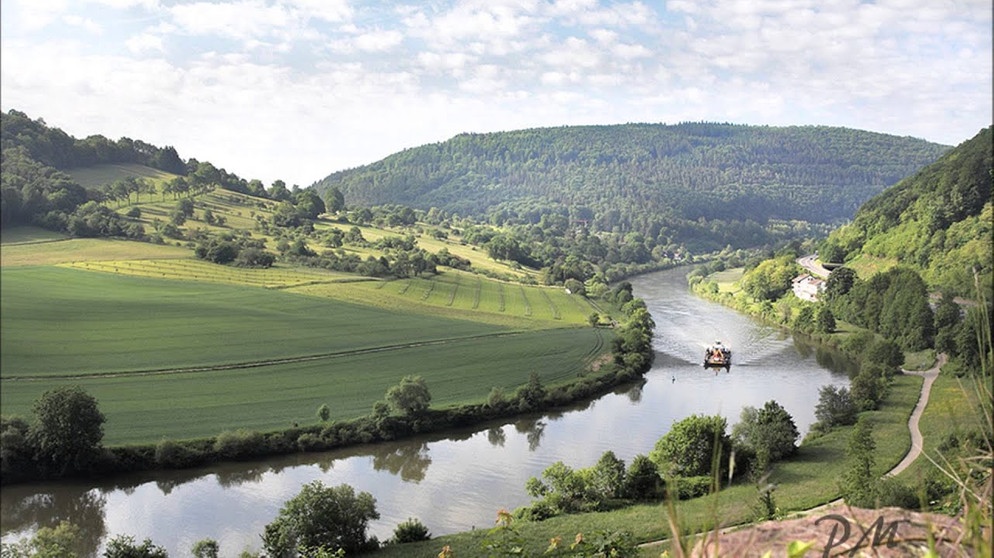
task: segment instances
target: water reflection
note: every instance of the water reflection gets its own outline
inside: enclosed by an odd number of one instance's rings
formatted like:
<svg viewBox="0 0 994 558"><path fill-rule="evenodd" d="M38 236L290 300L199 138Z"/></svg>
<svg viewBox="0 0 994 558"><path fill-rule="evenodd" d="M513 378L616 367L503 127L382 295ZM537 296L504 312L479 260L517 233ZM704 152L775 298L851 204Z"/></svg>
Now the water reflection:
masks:
<svg viewBox="0 0 994 558"><path fill-rule="evenodd" d="M539 447L547 423L539 418L527 419L519 420L514 423L515 430L520 433L525 434L528 444L528 450L532 452L536 451ZM549 415L550 418L555 419L552 415Z"/></svg>
<svg viewBox="0 0 994 558"><path fill-rule="evenodd" d="M502 427L493 427L487 430L487 437L490 444L495 447L503 447L506 442L506 435Z"/></svg>
<svg viewBox="0 0 994 558"><path fill-rule="evenodd" d="M59 487L50 491L25 494L21 497L5 494L0 504L2 512L2 528L4 532L29 533L43 527L54 527L62 521L67 521L80 527L80 539L76 550L83 556L95 554L107 532L104 511L106 499L99 490L87 490L74 487Z"/></svg>
<svg viewBox="0 0 994 558"><path fill-rule="evenodd" d="M373 468L378 471L387 471L398 476L406 482L420 483L425 478L425 474L432 461L429 455L429 449L426 441L419 444L411 444L399 446L395 448L373 452Z"/></svg>

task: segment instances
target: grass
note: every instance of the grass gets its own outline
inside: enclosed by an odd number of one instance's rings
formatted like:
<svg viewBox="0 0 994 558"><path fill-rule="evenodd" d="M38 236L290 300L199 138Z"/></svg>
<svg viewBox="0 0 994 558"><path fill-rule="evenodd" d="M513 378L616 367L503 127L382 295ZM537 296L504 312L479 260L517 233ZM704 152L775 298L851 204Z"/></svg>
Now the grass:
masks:
<svg viewBox="0 0 994 558"><path fill-rule="evenodd" d="M932 386L929 402L922 415L919 425L924 441L923 451L934 459L939 455L939 446L952 435L960 437L967 433L981 430L978 395L971 380L966 378L957 378L947 375L939 375ZM926 472L935 467L926 458L920 458L898 477L905 482L913 483L922 478Z"/></svg>
<svg viewBox="0 0 994 558"><path fill-rule="evenodd" d="M69 266L4 267L0 272L3 287L0 348L3 413L29 414L32 402L48 388L75 382L97 397L107 417L107 443L153 442L163 437L185 438L212 435L229 428L273 429L311 420L317 406L326 402L337 419L366 414L388 388L406 374L420 374L429 381L437 406L482 401L493 385L512 390L537 371L546 383L564 381L584 372L595 358L608 349L602 330L561 326L564 322L506 315L500 320L454 320L489 315L486 311L448 306L469 305L476 287L502 288L501 284L462 274L445 279L333 284L341 275L294 269L242 270L187 259L87 263L93 267L117 266L118 273L92 273ZM358 286L370 293L393 292L382 305L364 305L296 293L320 287L351 289ZM544 324L519 329L515 334L509 326L524 323ZM150 278L143 275L168 272L174 279ZM252 285L290 286L304 284L292 289L267 289ZM211 283L197 273L216 273L217 283ZM467 296L452 296L464 282ZM405 301L420 312L388 301Z"/></svg>
<svg viewBox="0 0 994 558"><path fill-rule="evenodd" d="M494 333L507 330L492 325L411 314L258 288L144 278L49 267L2 269L3 298L2 303L2 377L99 373L215 365L276 359Z"/></svg>
<svg viewBox="0 0 994 558"><path fill-rule="evenodd" d="M898 264L897 260L890 258L882 258L865 254L861 254L856 258L845 263L845 266L853 269L859 277L866 279L878 273L884 272L894 267Z"/></svg>
<svg viewBox="0 0 994 558"><path fill-rule="evenodd" d="M744 274L745 269L740 267L717 272L709 276L709 280L715 281L719 288L719 292L728 292L733 294L738 293L741 289L738 284Z"/></svg>
<svg viewBox="0 0 994 558"><path fill-rule="evenodd" d="M586 324L588 316L596 310L585 298L567 294L560 288L529 286L504 283L456 270L446 270L443 274L427 277L380 281L359 281L344 283L316 283L291 288L290 291L317 296L355 301L370 305L456 318L469 319L518 328L572 327Z"/></svg>
<svg viewBox="0 0 994 558"><path fill-rule="evenodd" d="M536 371L547 386L562 382L584 373L605 345L601 331L590 328L531 332L419 343L363 352L347 352L318 359L256 367L149 375L101 375L72 380L97 399L107 419L105 443L112 445L130 443L153 443L163 438L179 439L212 436L226 429L246 428L263 431L314 423L318 406L328 404L334 420L367 415L378 400L406 374L423 375L431 391L433 408L483 402L493 385L510 392L527 381L530 373ZM42 378L30 381L4 381L2 396L4 413L27 415L34 400L46 390L67 383L63 380Z"/></svg>
<svg viewBox="0 0 994 558"><path fill-rule="evenodd" d="M55 265L76 262L110 260L123 260L147 258L165 259L190 258L191 254L189 249L175 246L159 245L120 240L100 239L65 239L65 240L37 243L15 244L11 245L4 243L0 254L3 267Z"/></svg>
<svg viewBox="0 0 994 558"><path fill-rule="evenodd" d="M770 478L778 487L774 494L777 505L785 511L807 509L833 500L839 496L838 482L846 468L845 452L851 427L837 429L825 435L802 444L796 456L778 464ZM542 522L519 522L515 524L525 542L525 547L537 555L547 548L550 538L561 535L568 545L577 533L591 533L595 531L629 531L640 543L671 537L667 519L668 511L665 502L634 505L616 510L556 517ZM874 424L874 438L877 443L875 472L881 475L900 461L911 445L906 422L918 398L922 379L914 376L897 376L894 381L891 394L879 410L867 413ZM717 523L724 527L753 521L755 514L752 508L758 497L754 486L746 482L729 487L715 495L677 503L677 521L684 534L711 530ZM482 555L481 545L489 525L477 530L439 537L432 541L387 547L375 553L378 558L410 557L415 558L435 558L443 546L449 545L456 557ZM668 545L643 549L642 556L658 556Z"/></svg>
<svg viewBox="0 0 994 558"><path fill-rule="evenodd" d="M158 184L178 176L173 174L143 165L127 163L115 163L113 164L104 164L67 170L68 174L79 184L87 189L101 188L118 180L130 177L144 178Z"/></svg>
<svg viewBox="0 0 994 558"><path fill-rule="evenodd" d="M20 227L14 227L4 230L0 239L0 243L6 249L12 245L48 242L67 239L67 237L60 233L32 226L24 226Z"/></svg>

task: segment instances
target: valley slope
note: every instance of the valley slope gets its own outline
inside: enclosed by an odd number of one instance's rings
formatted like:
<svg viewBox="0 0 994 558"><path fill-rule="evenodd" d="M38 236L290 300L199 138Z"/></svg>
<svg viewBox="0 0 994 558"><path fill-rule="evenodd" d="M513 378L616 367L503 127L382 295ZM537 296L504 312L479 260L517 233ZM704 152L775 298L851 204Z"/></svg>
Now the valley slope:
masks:
<svg viewBox="0 0 994 558"><path fill-rule="evenodd" d="M634 232L699 248L741 247L754 239L714 231L708 222L749 221L764 224L771 220L831 223L849 219L861 203L940 156L947 147L917 139L833 127L767 127L706 123L687 123L678 125L640 124L547 128L485 134L462 134L444 142L406 150L369 165L332 174L315 184L319 191L341 190L349 204L365 205L395 203L427 210L433 207L462 216L486 217L492 223L537 223L543 214L558 214L586 223L596 231Z"/></svg>

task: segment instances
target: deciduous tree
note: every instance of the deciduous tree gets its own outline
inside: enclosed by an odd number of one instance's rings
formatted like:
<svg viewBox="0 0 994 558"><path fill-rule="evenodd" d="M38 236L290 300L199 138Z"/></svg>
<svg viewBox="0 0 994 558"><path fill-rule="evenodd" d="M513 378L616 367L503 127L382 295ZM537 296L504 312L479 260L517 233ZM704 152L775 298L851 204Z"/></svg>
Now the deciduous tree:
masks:
<svg viewBox="0 0 994 558"><path fill-rule="evenodd" d="M431 399L431 395L424 379L420 376L409 375L404 377L399 384L390 388L386 394L386 399L390 406L396 411L409 416L422 413L428 409Z"/></svg>
<svg viewBox="0 0 994 558"><path fill-rule="evenodd" d="M353 488L346 484L326 488L321 481L314 481L304 486L295 497L285 503L275 520L266 526L263 536L263 544L268 555L273 558L293 558L303 549L322 549L330 551L343 550L349 554L376 547L377 542L368 538L366 533L369 521L379 519L380 515L376 510L375 500L367 491L356 494Z"/></svg>
<svg viewBox="0 0 994 558"><path fill-rule="evenodd" d="M56 388L45 392L33 405L36 421L31 431L31 436L38 451L39 462L60 474L64 474L71 471L83 471L99 456L102 446L104 415L99 411L97 400L78 386Z"/></svg>

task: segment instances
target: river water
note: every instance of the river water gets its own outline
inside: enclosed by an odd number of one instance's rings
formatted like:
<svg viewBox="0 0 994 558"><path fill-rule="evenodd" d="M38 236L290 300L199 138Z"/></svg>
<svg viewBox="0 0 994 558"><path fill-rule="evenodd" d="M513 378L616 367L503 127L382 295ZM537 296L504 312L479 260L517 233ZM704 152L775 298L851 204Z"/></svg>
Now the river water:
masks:
<svg viewBox="0 0 994 558"><path fill-rule="evenodd" d="M654 366L642 383L623 387L590 403L554 413L534 415L442 435L325 453L299 455L198 469L138 475L99 483L48 483L5 487L0 494L2 541L8 542L32 535L39 527L67 520L84 528L85 551L98 556L108 538L121 534L151 539L175 557L188 556L194 542L208 537L219 541L222 556L236 555L243 550L260 550L263 527L275 518L283 503L297 494L303 484L319 479L328 486L346 483L374 495L382 519L371 523L371 533L386 541L397 524L412 516L419 519L436 535L491 526L499 509L511 509L530 503L524 487L527 480L558 460L574 467L592 466L604 451L611 450L627 463L637 454L646 454L674 422L692 414L722 414L734 425L744 405L758 407L773 398L791 414L803 436L813 421L819 386L848 384L844 361L834 354L805 344L780 331L689 293L683 268L644 275L631 281L636 295L644 299L656 323ZM731 370L701 368L704 348L718 338L735 352Z"/></svg>

